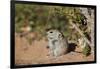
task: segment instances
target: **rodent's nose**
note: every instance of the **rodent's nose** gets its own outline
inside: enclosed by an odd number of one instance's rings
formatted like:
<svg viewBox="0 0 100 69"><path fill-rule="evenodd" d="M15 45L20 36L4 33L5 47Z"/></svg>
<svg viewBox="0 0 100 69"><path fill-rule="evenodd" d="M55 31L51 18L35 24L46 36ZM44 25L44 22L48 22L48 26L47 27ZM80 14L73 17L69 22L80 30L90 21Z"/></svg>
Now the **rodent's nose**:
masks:
<svg viewBox="0 0 100 69"><path fill-rule="evenodd" d="M46 32L46 35L48 35L48 32Z"/></svg>
<svg viewBox="0 0 100 69"><path fill-rule="evenodd" d="M46 37L49 37L49 33L47 31L46 33Z"/></svg>

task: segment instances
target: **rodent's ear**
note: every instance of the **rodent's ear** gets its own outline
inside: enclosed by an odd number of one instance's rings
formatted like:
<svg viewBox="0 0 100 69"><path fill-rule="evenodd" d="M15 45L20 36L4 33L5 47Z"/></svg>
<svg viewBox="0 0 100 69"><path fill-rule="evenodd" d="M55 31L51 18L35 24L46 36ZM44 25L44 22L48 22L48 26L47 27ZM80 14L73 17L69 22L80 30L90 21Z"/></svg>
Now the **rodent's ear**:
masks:
<svg viewBox="0 0 100 69"><path fill-rule="evenodd" d="M47 32L53 28L46 28L45 31Z"/></svg>
<svg viewBox="0 0 100 69"><path fill-rule="evenodd" d="M50 30L51 29L45 29L46 32Z"/></svg>
<svg viewBox="0 0 100 69"><path fill-rule="evenodd" d="M62 38L62 34L60 34L59 33L58 38Z"/></svg>

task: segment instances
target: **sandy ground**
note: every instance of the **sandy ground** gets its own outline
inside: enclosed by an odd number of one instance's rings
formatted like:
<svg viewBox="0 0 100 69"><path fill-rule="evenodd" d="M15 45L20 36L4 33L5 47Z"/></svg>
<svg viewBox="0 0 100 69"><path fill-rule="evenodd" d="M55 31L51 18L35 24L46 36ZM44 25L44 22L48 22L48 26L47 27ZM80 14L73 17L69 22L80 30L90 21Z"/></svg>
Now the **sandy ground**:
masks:
<svg viewBox="0 0 100 69"><path fill-rule="evenodd" d="M18 65L22 65L37 64L43 64L58 63L64 63L75 62L90 61L94 61L94 55L92 54L87 57L83 57L85 56L81 53L74 52L70 52L62 56L56 57L57 58L48 55L49 51L49 49L47 47L48 42L44 39L39 40L35 40L31 42L33 43L31 45L27 42L26 38L22 37L21 39L19 36L15 36L15 64ZM78 47L77 46L75 50L80 52L80 48Z"/></svg>

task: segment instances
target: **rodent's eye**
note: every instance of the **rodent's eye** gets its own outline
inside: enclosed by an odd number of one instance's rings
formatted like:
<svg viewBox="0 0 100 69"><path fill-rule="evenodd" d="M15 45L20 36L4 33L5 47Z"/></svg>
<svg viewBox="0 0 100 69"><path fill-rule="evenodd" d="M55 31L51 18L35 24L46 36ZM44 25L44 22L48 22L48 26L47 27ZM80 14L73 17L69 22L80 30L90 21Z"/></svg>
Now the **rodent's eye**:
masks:
<svg viewBox="0 0 100 69"><path fill-rule="evenodd" d="M49 33L54 33L52 31Z"/></svg>

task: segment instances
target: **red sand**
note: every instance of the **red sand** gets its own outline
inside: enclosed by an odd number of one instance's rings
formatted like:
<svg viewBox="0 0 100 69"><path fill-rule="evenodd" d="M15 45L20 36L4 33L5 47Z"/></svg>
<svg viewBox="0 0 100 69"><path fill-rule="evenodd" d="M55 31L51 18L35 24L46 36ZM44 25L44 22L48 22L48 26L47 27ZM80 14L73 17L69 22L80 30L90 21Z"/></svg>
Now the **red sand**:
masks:
<svg viewBox="0 0 100 69"><path fill-rule="evenodd" d="M90 61L94 61L94 55L92 55L92 54L87 57L83 57L83 54L74 52L71 52L62 56L55 58L51 56L48 56L49 49L47 49L46 45L47 47L47 41L46 41L43 39L39 41L35 40L33 41L31 45L30 45L26 39L24 38L26 37L19 38L21 37L17 36L15 38L15 64L18 65L22 65L37 64L46 64L50 63L48 64L53 63L64 63L65 62L66 63L71 62L75 62ZM80 48L78 48L75 50L80 51Z"/></svg>

